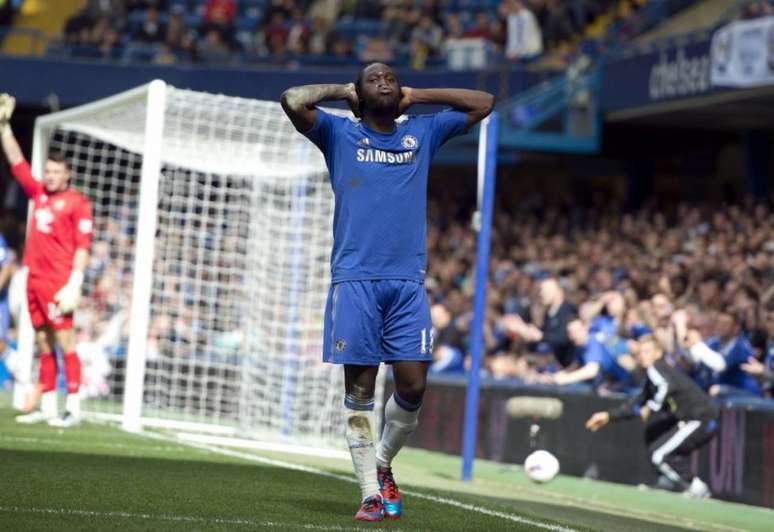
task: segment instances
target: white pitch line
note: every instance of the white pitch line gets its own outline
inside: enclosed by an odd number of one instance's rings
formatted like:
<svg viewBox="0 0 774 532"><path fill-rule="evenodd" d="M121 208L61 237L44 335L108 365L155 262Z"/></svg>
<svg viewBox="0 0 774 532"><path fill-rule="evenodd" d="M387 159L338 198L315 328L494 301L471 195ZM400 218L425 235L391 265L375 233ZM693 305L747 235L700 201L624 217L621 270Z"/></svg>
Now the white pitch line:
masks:
<svg viewBox="0 0 774 532"><path fill-rule="evenodd" d="M455 507L489 516L501 518L513 522L555 532L577 532L572 528L540 522L517 515L498 511L475 505L465 503L452 499L419 493L412 490L401 490L407 495ZM228 449L224 449L216 446L182 440L185 444L195 448L206 450L214 453L241 459L308 473L352 483L357 483L356 479L352 476L342 475L307 466L292 463ZM142 434L152 438L160 439L166 441L174 441L179 443L181 440L153 432L143 432Z"/></svg>
<svg viewBox="0 0 774 532"><path fill-rule="evenodd" d="M210 444L218 446L225 446L233 448L240 448L272 452L279 452L287 454L298 454L308 456L314 456L324 458L332 458L349 461L351 459L348 451L333 449L320 449L307 447L295 444L265 442L241 438L215 436L203 434L187 433L177 433L178 438L187 442Z"/></svg>
<svg viewBox="0 0 774 532"><path fill-rule="evenodd" d="M0 506L0 512L15 513L26 513L56 515L64 515L105 518L120 518L140 520L152 520L203 524L236 525L265 528L283 528L345 532L352 531L361 531L363 528L349 527L343 527L335 525L320 525L271 521L258 521L246 519L224 518L204 518L192 516L169 514L151 514L116 511L96 511L61 508L40 508L34 507ZM400 528L394 531L400 532Z"/></svg>
<svg viewBox="0 0 774 532"><path fill-rule="evenodd" d="M137 445L120 443L77 441L67 441L65 445L79 447L86 447L90 448L97 447L119 449L126 449L139 451L161 451L170 452L179 451L187 446L183 444L179 444L164 446L148 446L138 447ZM0 441L6 441L24 443L30 443L56 445L64 445L63 440L48 438L44 438L17 436L0 436Z"/></svg>

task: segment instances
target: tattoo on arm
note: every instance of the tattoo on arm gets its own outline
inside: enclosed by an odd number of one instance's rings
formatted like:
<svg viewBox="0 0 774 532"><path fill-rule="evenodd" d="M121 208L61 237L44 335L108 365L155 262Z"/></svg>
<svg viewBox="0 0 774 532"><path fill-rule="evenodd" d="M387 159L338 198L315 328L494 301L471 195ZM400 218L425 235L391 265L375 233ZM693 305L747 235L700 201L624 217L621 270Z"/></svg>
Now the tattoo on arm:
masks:
<svg viewBox="0 0 774 532"><path fill-rule="evenodd" d="M281 103L284 110L298 131L307 131L314 125L316 117L315 105L323 101L346 100L357 114L357 97L353 83L345 85L337 84L323 84L294 87L288 89L282 94Z"/></svg>

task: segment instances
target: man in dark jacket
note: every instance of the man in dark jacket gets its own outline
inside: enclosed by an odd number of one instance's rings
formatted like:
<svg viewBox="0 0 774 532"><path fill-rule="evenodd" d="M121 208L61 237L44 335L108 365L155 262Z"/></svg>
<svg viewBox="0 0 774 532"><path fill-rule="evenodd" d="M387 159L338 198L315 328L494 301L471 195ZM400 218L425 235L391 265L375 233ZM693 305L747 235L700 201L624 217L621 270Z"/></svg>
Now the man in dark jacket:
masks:
<svg viewBox="0 0 774 532"><path fill-rule="evenodd" d="M710 497L710 490L699 477L691 477L686 458L691 452L709 442L715 435L717 428L718 409L707 394L702 391L691 379L679 370L669 365L663 358L663 349L651 335L640 340L637 351L637 357L640 364L646 371L646 380L640 394L629 401L608 411L595 412L586 423L586 428L594 432L611 422L639 417L645 422L653 412L670 415L674 422L664 424L661 435L650 442L649 449L653 465L665 476L682 487L687 495L699 498Z"/></svg>

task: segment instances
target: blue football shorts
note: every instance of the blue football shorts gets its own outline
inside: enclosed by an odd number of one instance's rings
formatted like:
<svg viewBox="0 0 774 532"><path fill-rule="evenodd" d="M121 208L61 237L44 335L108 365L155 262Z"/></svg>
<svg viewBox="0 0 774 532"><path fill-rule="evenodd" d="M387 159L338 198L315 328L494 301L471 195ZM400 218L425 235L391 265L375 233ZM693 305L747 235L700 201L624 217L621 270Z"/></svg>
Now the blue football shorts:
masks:
<svg viewBox="0 0 774 532"><path fill-rule="evenodd" d="M424 283L407 280L366 280L338 282L332 285L329 291L325 312L323 358L325 362L340 364L365 365L371 366L399 361L432 361L432 335L429 305Z"/></svg>

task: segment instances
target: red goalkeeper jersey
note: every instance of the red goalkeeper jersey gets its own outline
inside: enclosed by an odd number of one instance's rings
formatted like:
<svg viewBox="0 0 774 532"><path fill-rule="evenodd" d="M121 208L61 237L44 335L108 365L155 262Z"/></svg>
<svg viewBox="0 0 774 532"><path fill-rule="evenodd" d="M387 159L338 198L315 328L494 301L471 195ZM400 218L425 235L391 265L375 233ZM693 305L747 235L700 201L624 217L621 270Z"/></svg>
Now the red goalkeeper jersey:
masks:
<svg viewBox="0 0 774 532"><path fill-rule="evenodd" d="M30 279L38 279L53 283L64 283L68 278L72 270L75 252L79 249L90 249L93 230L93 222L91 204L86 197L73 189L69 189L51 194L47 193L42 182L36 180L32 175L30 167L26 160L12 166L12 173L33 203L32 217L27 237L23 262L29 269Z"/></svg>

